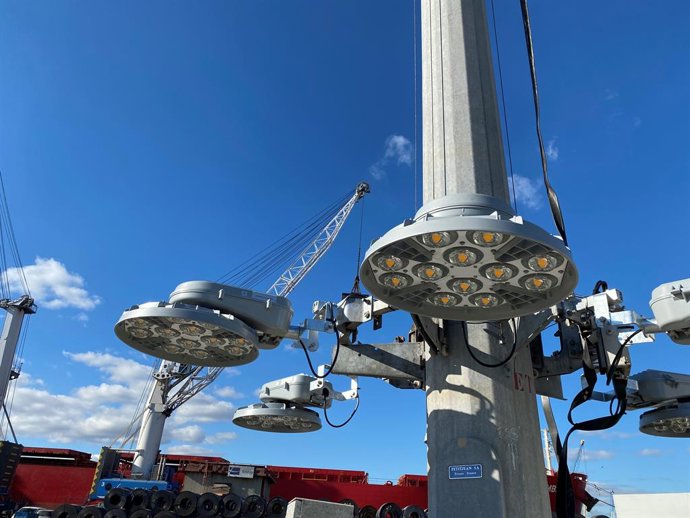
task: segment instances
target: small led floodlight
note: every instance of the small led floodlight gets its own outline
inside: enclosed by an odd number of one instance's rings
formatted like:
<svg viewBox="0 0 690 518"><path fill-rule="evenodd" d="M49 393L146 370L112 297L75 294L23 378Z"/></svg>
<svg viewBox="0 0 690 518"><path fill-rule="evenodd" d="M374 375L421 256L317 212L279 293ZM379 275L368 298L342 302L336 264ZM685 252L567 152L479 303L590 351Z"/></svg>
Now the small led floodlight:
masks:
<svg viewBox="0 0 690 518"><path fill-rule="evenodd" d="M257 358L258 354L257 346L259 341L256 331L231 315L223 314L216 310L180 303L173 304L153 302L135 306L124 312L114 329L118 338L131 347L147 354L171 361L188 364L217 367L236 366L251 362Z"/></svg>
<svg viewBox="0 0 690 518"><path fill-rule="evenodd" d="M300 433L316 431L321 428L321 421L317 412L297 406L293 406L288 403L278 402L264 402L239 408L233 416L233 424L252 430L279 433Z"/></svg>
<svg viewBox="0 0 690 518"><path fill-rule="evenodd" d="M641 432L651 435L667 437L690 438L690 402L684 402L674 405L660 408L649 411L640 416L640 421L639 428Z"/></svg>
<svg viewBox="0 0 690 518"><path fill-rule="evenodd" d="M373 243L367 252L360 271L362 282L375 297L392 306L418 315L462 321L501 320L534 313L552 306L567 297L576 287L578 276L570 251L560 239L516 215L508 204L491 196L476 194L454 194L425 204L413 218L392 229Z"/></svg>
<svg viewBox="0 0 690 518"><path fill-rule="evenodd" d="M358 398L358 387L356 378L352 378L351 389L345 392L335 391L331 383L322 378L301 374L295 375L269 382L263 385L260 392L261 403L239 408L233 416L233 423L240 426L258 431L285 433L300 433L316 431L321 428L321 422L318 413L305 407L321 408L325 410L331 406L333 400L341 401ZM320 371L324 370L327 366L320 366Z"/></svg>

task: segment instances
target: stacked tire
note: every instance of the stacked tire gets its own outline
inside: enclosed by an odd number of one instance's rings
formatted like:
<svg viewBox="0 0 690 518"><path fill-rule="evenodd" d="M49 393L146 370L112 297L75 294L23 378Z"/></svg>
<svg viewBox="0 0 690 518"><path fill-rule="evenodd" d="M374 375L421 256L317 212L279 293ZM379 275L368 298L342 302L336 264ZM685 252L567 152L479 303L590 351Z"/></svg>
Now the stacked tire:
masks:
<svg viewBox="0 0 690 518"><path fill-rule="evenodd" d="M113 488L105 496L102 507L96 506L80 507L66 504L58 507L53 513L54 518L284 518L287 510L287 501L279 496L269 501L260 496L254 495L244 498L232 493L222 496L211 493L197 494L190 491L183 491L178 494L169 491L157 490Z"/></svg>
<svg viewBox="0 0 690 518"><path fill-rule="evenodd" d="M83 507L65 504L58 507L53 513L52 518L285 518L287 511L288 501L281 497L276 497L268 501L259 495L253 495L243 498L233 493L222 496L211 493L198 494L190 491L183 491L177 494L163 490L156 490L113 488L107 494L103 501L102 507L94 506ZM353 518L426 518L427 515L423 509L413 505L402 508L394 502L383 503L378 509L368 504L360 509L353 500L346 499L339 502L353 505Z"/></svg>

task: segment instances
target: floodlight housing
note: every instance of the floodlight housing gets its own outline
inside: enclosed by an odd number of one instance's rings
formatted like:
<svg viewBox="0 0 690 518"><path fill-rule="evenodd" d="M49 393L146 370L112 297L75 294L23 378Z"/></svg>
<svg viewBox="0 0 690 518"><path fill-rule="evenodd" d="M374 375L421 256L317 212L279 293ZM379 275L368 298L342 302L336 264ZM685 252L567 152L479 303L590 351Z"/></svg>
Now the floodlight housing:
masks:
<svg viewBox="0 0 690 518"><path fill-rule="evenodd" d="M690 375L649 369L630 376L628 383L628 407L638 409L665 404L669 402L690 400Z"/></svg>
<svg viewBox="0 0 690 518"><path fill-rule="evenodd" d="M233 315L258 332L259 340L258 347L262 349L270 349L275 348L289 331L290 323L294 313L291 303L286 297L278 296L243 288L205 281L188 281L178 285L170 296L170 303L180 303L196 305L220 311L221 313Z"/></svg>
<svg viewBox="0 0 690 518"><path fill-rule="evenodd" d="M680 403L652 410L641 415L639 427L640 431L647 434L664 437L690 438L690 401Z"/></svg>
<svg viewBox="0 0 690 518"><path fill-rule="evenodd" d="M517 216L508 204L492 196L476 194L453 194L424 205L413 218L392 229L373 243L367 252L360 270L361 281L375 297L394 307L416 314L444 319L467 321L500 320L534 313L556 304L571 294L577 284L578 276L570 251L559 238Z"/></svg>
<svg viewBox="0 0 690 518"><path fill-rule="evenodd" d="M152 302L133 306L124 312L115 326L115 332L118 338L131 347L140 351L166 360L180 363L214 367L236 366L252 362L257 358L259 339L255 330L233 316L209 308L179 303Z"/></svg>
<svg viewBox="0 0 690 518"><path fill-rule="evenodd" d="M335 394L331 383L325 380L304 374L300 374L265 383L262 387L259 395L262 402L282 402L300 405L312 406L320 408L330 408L332 401L332 395Z"/></svg>
<svg viewBox="0 0 690 518"><path fill-rule="evenodd" d="M663 284L653 290L649 304L653 312L660 330L667 333L674 342L679 344L690 345L690 278Z"/></svg>
<svg viewBox="0 0 690 518"><path fill-rule="evenodd" d="M316 431L321 428L321 421L319 415L314 411L287 403L275 402L265 402L238 408L233 417L233 424L256 431L280 433L302 433Z"/></svg>

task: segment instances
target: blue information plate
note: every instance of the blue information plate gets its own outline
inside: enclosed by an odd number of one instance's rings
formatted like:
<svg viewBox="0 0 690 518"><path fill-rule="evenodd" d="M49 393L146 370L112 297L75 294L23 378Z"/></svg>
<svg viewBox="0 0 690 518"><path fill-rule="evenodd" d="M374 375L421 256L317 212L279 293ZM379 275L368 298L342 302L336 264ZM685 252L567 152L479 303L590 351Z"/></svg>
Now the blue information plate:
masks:
<svg viewBox="0 0 690 518"><path fill-rule="evenodd" d="M481 464L471 464L469 465L461 465L449 466L449 479L475 479L482 478L483 475L482 466Z"/></svg>

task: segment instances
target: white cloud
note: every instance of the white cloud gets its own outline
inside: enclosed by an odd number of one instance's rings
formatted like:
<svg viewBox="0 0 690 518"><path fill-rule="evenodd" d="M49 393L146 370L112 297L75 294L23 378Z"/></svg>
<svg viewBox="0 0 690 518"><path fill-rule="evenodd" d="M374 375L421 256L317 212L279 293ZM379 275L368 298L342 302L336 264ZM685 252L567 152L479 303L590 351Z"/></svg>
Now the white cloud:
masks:
<svg viewBox="0 0 690 518"><path fill-rule="evenodd" d="M196 445L180 444L182 445L177 445L171 446L167 448L165 453L171 454L182 455L212 456L215 456L213 451L209 449Z"/></svg>
<svg viewBox="0 0 690 518"><path fill-rule="evenodd" d="M592 450L590 451L585 451L583 454L583 459L586 461L591 460L606 459L610 459L614 457L614 452L607 450Z"/></svg>
<svg viewBox="0 0 690 518"><path fill-rule="evenodd" d="M385 150L384 159L396 160L398 164L412 165L413 157L413 148L410 140L403 136L399 135L392 135L387 138L385 145Z"/></svg>
<svg viewBox="0 0 690 518"><path fill-rule="evenodd" d="M80 275L68 271L64 264L52 258L48 259L37 257L34 264L26 266L23 268L29 288L39 307L50 309L59 309L71 307L86 311L93 310L101 301L100 297L90 294L85 288L85 281ZM22 287L20 279L20 271L16 268L9 268L7 272L10 284L10 288L14 291L21 291Z"/></svg>
<svg viewBox="0 0 690 518"><path fill-rule="evenodd" d="M166 427L167 439L187 443L199 444L204 441L206 437L205 433L201 427L197 425L190 425L190 426L175 428L171 426Z"/></svg>
<svg viewBox="0 0 690 518"><path fill-rule="evenodd" d="M221 401L212 396L203 392L198 394L176 410L169 420L176 425L189 422L208 423L223 421L230 422L234 414L235 408L232 404L225 401Z"/></svg>
<svg viewBox="0 0 690 518"><path fill-rule="evenodd" d="M82 313L78 313L74 318L76 320L80 322L84 322L84 323L89 321L89 317L87 313L81 312Z"/></svg>
<svg viewBox="0 0 690 518"><path fill-rule="evenodd" d="M600 449L601 450L583 450L581 458L582 461L603 460L610 459L614 457L613 451ZM577 458L578 454L578 450L570 450L568 453L569 458L573 459Z"/></svg>
<svg viewBox="0 0 690 518"><path fill-rule="evenodd" d="M646 448L641 450L639 453L642 456L660 456L662 455L662 451L658 449Z"/></svg>
<svg viewBox="0 0 690 518"><path fill-rule="evenodd" d="M230 386L225 386L219 388L215 390L215 394L219 397L229 399L236 399L243 398L245 395Z"/></svg>
<svg viewBox="0 0 690 518"><path fill-rule="evenodd" d="M512 182L509 182L509 187L512 193L514 182L515 196L519 205L522 205L532 209L539 209L542 205L541 181L515 174Z"/></svg>
<svg viewBox="0 0 690 518"><path fill-rule="evenodd" d="M611 89L606 89L604 92L604 98L606 101L610 101L618 97L619 97L619 92Z"/></svg>
<svg viewBox="0 0 690 518"><path fill-rule="evenodd" d="M552 161L557 161L559 157L559 149L556 144L556 138L552 138L547 144L545 152L548 159Z"/></svg>
<svg viewBox="0 0 690 518"><path fill-rule="evenodd" d="M369 172L371 175L375 180L379 180L383 179L386 175L387 174L385 170L378 164L380 163L372 164L369 168Z"/></svg>
<svg viewBox="0 0 690 518"><path fill-rule="evenodd" d="M641 126L642 124L642 119L639 117L637 116L633 118L633 127L637 128Z"/></svg>
<svg viewBox="0 0 690 518"><path fill-rule="evenodd" d="M76 386L67 393L52 393L43 381L33 377L25 371L16 382L12 418L18 436L43 440L53 443L67 443L82 442L100 446L110 444L127 429L135 412L135 408L151 377L152 367L133 360L106 353L90 352L78 353L62 352L68 360L89 367L102 378L100 383ZM203 424L222 421L229 422L234 410L232 405L207 393L200 393L176 410L169 419L165 431L165 440L173 443L200 444L207 438ZM195 451L201 454L205 449L196 446Z"/></svg>
<svg viewBox="0 0 690 518"><path fill-rule="evenodd" d="M401 165L412 166L414 157L414 150L411 141L402 135L391 135L386 140L384 146L384 154L380 159L369 167L369 172L375 180L380 180L387 176L387 172L386 167L393 162L399 166Z"/></svg>
<svg viewBox="0 0 690 518"><path fill-rule="evenodd" d="M210 444L226 443L237 438L237 434L234 432L221 432L208 436L205 441Z"/></svg>
<svg viewBox="0 0 690 518"><path fill-rule="evenodd" d="M152 366L148 366L135 361L110 354L90 351L82 353L71 353L63 350L63 355L75 362L98 369L109 381L127 385L128 386L136 386L143 384L149 380L152 372Z"/></svg>

